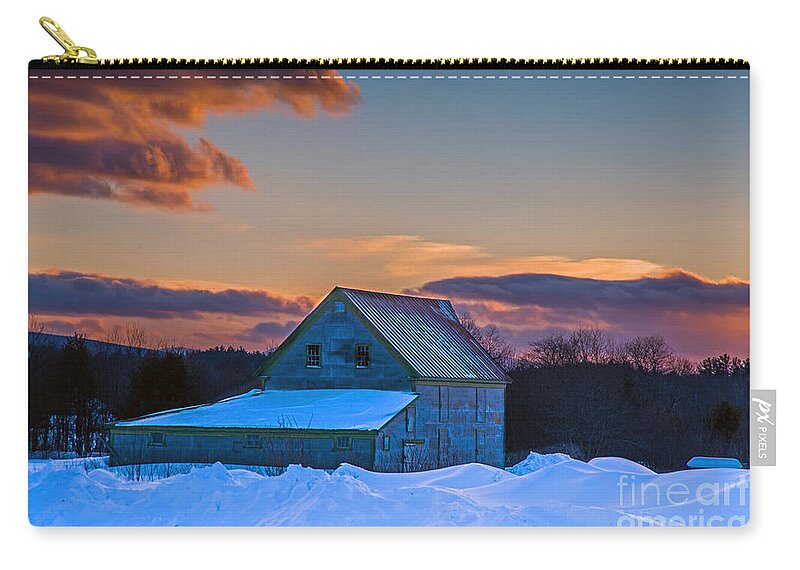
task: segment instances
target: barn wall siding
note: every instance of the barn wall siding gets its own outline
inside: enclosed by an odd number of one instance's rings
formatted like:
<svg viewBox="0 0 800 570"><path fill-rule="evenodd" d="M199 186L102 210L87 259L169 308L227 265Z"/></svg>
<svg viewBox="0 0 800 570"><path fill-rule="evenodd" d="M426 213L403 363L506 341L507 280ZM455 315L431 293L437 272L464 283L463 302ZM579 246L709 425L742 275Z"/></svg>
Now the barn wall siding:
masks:
<svg viewBox="0 0 800 570"><path fill-rule="evenodd" d="M361 322L348 307L344 314L334 314L331 307L298 339L286 351L279 360L267 373L266 389L302 389L363 388L386 390L410 391L409 374ZM355 344L370 344L371 362L368 368L355 368ZM307 344L320 344L322 349L320 368L306 368L306 348Z"/></svg>
<svg viewBox="0 0 800 570"><path fill-rule="evenodd" d="M344 462L369 469L373 468L374 431L351 437L351 450L335 449L335 435L310 437L261 436L261 447L245 447L245 436L241 434L215 435L165 432L165 445L150 445L150 432L159 430L135 432L114 433L112 443L114 451L111 456L112 465L159 463L209 463L218 462L231 464L273 466L282 467L291 464L300 464L304 466L327 469L334 469Z"/></svg>
<svg viewBox="0 0 800 570"><path fill-rule="evenodd" d="M416 390L421 396L415 401L417 419L416 438L424 440L423 449L419 453L420 459L418 469L430 469L471 462L478 462L500 467L504 467L504 388L487 388L460 386L442 386L417 383ZM485 411L480 422L477 407L479 399L478 390L485 390ZM440 393L447 411L442 415L439 404ZM479 447L479 437L485 443Z"/></svg>
<svg viewBox="0 0 800 570"><path fill-rule="evenodd" d="M406 430L406 414L405 410L398 415L384 426L382 430L379 430L375 443L375 457L374 470L380 472L400 472L402 469L402 462L403 440L408 436ZM389 437L389 450L384 449L384 436Z"/></svg>

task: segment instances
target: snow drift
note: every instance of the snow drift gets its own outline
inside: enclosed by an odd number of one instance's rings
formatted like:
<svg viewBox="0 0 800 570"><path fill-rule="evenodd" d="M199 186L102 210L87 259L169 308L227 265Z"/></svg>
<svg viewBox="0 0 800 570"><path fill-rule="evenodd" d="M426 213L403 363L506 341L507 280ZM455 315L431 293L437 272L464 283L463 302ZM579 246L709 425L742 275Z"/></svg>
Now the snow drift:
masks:
<svg viewBox="0 0 800 570"><path fill-rule="evenodd" d="M155 481L131 481L108 468L86 469L81 464L53 461L29 462L29 518L33 525L153 526L241 525L364 526L450 525L599 526L742 526L749 514L749 471L734 469L707 469L658 474L623 458L598 458L586 463L562 454L542 455L533 453L521 463L504 470L480 464L469 464L416 473L375 473L345 463L332 472L292 465L282 475L267 477L248 470L227 468L219 463Z"/></svg>

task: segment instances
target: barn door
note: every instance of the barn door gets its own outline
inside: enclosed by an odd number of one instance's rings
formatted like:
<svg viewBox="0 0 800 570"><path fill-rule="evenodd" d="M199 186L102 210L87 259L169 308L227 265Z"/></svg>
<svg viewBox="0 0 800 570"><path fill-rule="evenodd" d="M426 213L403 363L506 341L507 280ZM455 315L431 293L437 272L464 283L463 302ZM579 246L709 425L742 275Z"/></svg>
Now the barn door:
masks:
<svg viewBox="0 0 800 570"><path fill-rule="evenodd" d="M413 443L405 442L403 444L403 460L402 471L406 473L414 471L415 455L415 447Z"/></svg>

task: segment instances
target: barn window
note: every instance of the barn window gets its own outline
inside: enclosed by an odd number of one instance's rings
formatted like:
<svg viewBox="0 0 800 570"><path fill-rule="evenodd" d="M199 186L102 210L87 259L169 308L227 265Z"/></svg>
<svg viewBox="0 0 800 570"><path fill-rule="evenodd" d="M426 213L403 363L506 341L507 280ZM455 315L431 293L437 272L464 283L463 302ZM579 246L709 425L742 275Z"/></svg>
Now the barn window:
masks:
<svg viewBox="0 0 800 570"><path fill-rule="evenodd" d="M370 365L370 344L357 344L355 348L355 368L368 368Z"/></svg>
<svg viewBox="0 0 800 570"><path fill-rule="evenodd" d="M151 432L149 435L149 445L156 446L161 446L165 445L165 434L162 432Z"/></svg>
<svg viewBox="0 0 800 570"><path fill-rule="evenodd" d="M335 314L344 314L345 312L345 303L342 301L334 301L333 308L334 315Z"/></svg>
<svg viewBox="0 0 800 570"><path fill-rule="evenodd" d="M390 451L390 445L391 441L389 435L384 435L383 438L383 451Z"/></svg>
<svg viewBox="0 0 800 570"><path fill-rule="evenodd" d="M413 405L406 408L406 433L414 433L416 430L416 409Z"/></svg>
<svg viewBox="0 0 800 570"><path fill-rule="evenodd" d="M244 447L251 448L258 448L262 447L262 441L260 436L256 434L246 434L245 436Z"/></svg>
<svg viewBox="0 0 800 570"><path fill-rule="evenodd" d="M307 348L306 359L306 368L319 368L321 365L321 344L309 344L305 347Z"/></svg>
<svg viewBox="0 0 800 570"><path fill-rule="evenodd" d="M352 440L350 436L336 436L335 443L336 449L343 450L347 450L351 449L352 445Z"/></svg>

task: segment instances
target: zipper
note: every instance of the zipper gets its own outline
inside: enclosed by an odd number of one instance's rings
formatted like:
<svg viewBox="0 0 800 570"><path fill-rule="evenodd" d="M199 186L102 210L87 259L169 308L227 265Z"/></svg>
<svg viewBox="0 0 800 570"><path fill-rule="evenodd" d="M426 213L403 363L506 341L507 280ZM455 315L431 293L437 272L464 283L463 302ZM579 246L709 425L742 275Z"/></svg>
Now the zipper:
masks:
<svg viewBox="0 0 800 570"><path fill-rule="evenodd" d="M93 49L76 45L71 39L61 26L49 17L44 16L39 19L39 23L46 32L64 49L64 53L60 55L45 56L40 61L46 64L65 64L94 65L101 63Z"/></svg>
<svg viewBox="0 0 800 570"><path fill-rule="evenodd" d="M55 21L47 17L43 17L38 21L47 32L64 50L64 54L47 56L29 63L29 69L99 69L214 69L225 68L248 69L449 69L457 70L472 69L594 69L735 69L750 70L749 62L743 59L707 58L667 58L663 59L607 58L524 59L488 58L416 59L371 58L333 58L311 59L263 58L178 59L174 58L129 58L107 59L98 58L94 49L76 45Z"/></svg>

